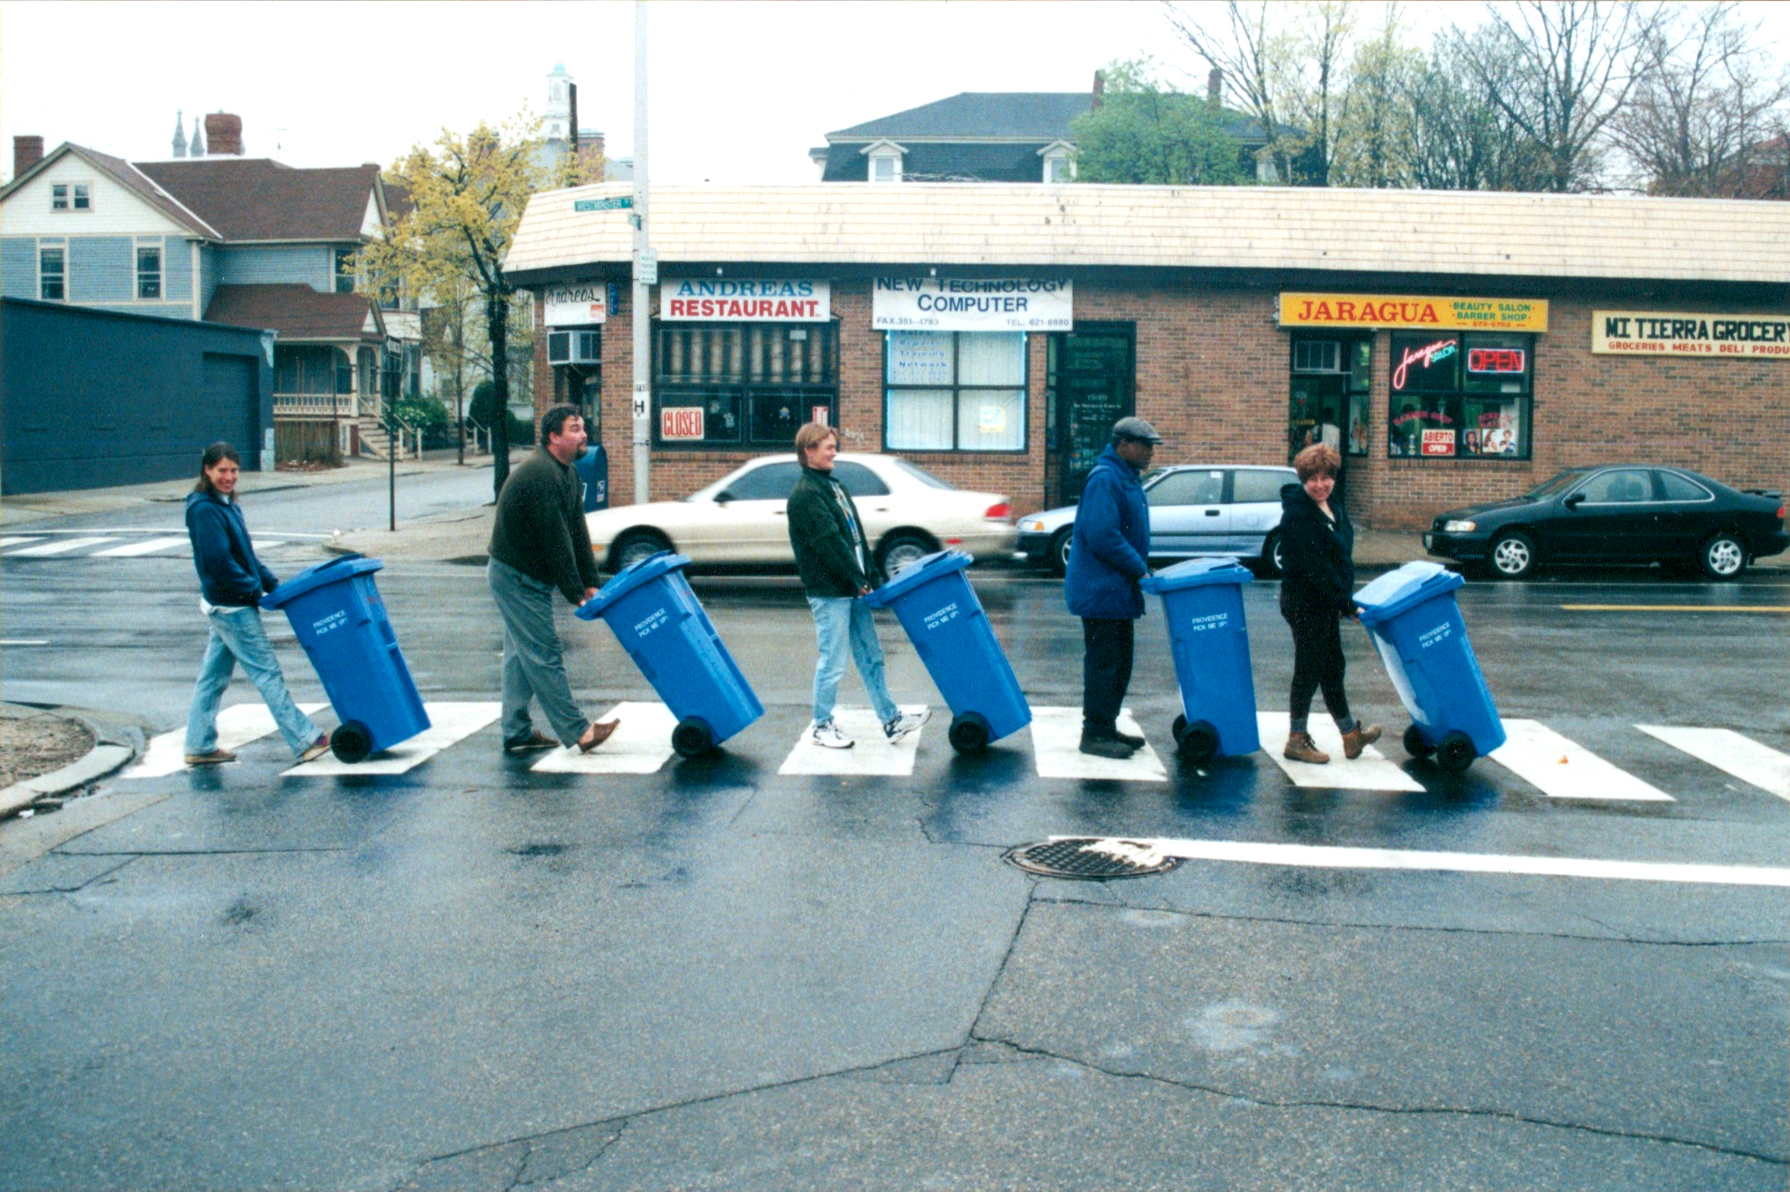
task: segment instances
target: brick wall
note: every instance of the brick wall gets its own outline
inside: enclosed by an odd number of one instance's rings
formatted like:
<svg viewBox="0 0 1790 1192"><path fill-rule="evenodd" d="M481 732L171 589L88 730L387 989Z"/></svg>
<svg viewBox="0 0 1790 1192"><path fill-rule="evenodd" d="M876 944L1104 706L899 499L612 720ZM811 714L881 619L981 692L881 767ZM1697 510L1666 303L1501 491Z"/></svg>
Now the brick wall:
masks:
<svg viewBox="0 0 1790 1192"><path fill-rule="evenodd" d="M1683 465L1738 487L1782 487L1782 461L1790 455L1790 360L1599 356L1590 353L1592 308L1674 305L1654 299L1555 297L1539 284L1524 296L1550 299L1550 330L1536 338L1532 460L1391 458L1386 455L1390 331L1375 334L1368 456L1347 459L1346 502L1360 525L1385 529L1419 529L1444 508L1519 494L1564 467L1622 459ZM1136 331L1136 410L1165 436L1157 462L1283 463L1289 382L1289 336L1274 323L1277 287L1076 280L1077 321L1134 323ZM1046 335L1033 335L1028 345L1026 454L904 452L903 456L962 487L1006 494L1020 515L1042 507L1046 484ZM839 422L845 450L878 451L882 444L882 336L871 329L871 283L865 278L833 278L831 309L841 328ZM603 329L603 439L610 453L611 497L617 505L633 501L630 314L624 305ZM758 452L660 452L652 456L652 499L679 497L723 475ZM537 408L552 403L553 386L542 335L536 340ZM1768 304L1701 301L1675 304L1685 310L1786 313Z"/></svg>

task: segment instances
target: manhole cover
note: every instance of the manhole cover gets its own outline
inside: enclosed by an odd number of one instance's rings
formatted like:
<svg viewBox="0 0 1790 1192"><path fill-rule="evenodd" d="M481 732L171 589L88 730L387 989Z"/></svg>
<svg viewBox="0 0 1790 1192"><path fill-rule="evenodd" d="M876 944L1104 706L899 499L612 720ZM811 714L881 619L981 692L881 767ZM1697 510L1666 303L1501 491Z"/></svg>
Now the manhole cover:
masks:
<svg viewBox="0 0 1790 1192"><path fill-rule="evenodd" d="M1111 838L1068 838L1014 848L1006 854L1007 860L1026 871L1048 877L1076 880L1106 880L1166 872L1179 864L1179 857L1165 856L1146 844Z"/></svg>

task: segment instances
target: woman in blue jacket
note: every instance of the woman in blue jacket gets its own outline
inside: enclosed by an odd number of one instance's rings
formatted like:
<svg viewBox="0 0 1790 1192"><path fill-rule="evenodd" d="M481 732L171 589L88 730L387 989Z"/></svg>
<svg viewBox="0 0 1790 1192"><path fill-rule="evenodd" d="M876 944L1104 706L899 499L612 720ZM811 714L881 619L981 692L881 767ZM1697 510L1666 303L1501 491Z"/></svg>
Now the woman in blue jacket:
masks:
<svg viewBox="0 0 1790 1192"><path fill-rule="evenodd" d="M329 738L293 703L261 621L259 598L276 587L278 580L255 556L242 514L233 496L240 473L240 457L228 443L216 442L203 453L199 480L186 502L186 521L202 591L200 606L210 626L209 642L190 704L184 756L189 765L215 765L235 760L235 754L217 745L216 719L220 700L239 661L265 700L283 737L301 762L313 760L328 750Z"/></svg>

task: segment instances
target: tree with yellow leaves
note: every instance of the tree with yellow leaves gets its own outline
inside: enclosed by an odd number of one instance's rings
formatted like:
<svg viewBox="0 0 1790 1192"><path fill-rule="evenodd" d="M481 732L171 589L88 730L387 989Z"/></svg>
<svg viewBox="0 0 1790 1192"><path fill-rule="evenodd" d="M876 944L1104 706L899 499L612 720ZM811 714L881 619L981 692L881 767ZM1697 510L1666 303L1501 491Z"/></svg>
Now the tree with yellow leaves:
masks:
<svg viewBox="0 0 1790 1192"><path fill-rule="evenodd" d="M602 161L570 151L556 155L540 134L540 120L524 112L495 127L485 122L463 135L444 129L430 148L419 144L384 172L385 183L405 188L414 207L394 220L383 240L375 240L362 250L362 275L371 289L398 281L417 299L447 305L468 296L483 304L490 370L499 411L507 411L509 399L509 333L516 290L504 274L503 262L531 193L602 178ZM495 471L494 493L500 491L509 473L507 419L499 416L491 429Z"/></svg>

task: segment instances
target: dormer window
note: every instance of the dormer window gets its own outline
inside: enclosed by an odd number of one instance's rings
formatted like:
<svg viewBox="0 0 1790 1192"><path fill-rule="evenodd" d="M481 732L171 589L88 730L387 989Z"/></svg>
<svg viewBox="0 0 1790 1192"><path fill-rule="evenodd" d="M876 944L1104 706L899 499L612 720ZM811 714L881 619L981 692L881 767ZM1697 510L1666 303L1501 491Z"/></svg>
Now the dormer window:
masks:
<svg viewBox="0 0 1790 1192"><path fill-rule="evenodd" d="M1074 180L1073 146L1069 142L1058 140L1038 152L1043 159L1041 177L1044 184L1065 184Z"/></svg>
<svg viewBox="0 0 1790 1192"><path fill-rule="evenodd" d="M880 140L862 150L868 157L867 179L873 183L895 183L902 181L903 169L904 147L887 140Z"/></svg>
<svg viewBox="0 0 1790 1192"><path fill-rule="evenodd" d="M91 208L90 193L90 183L53 183L51 187L51 210L87 210Z"/></svg>

